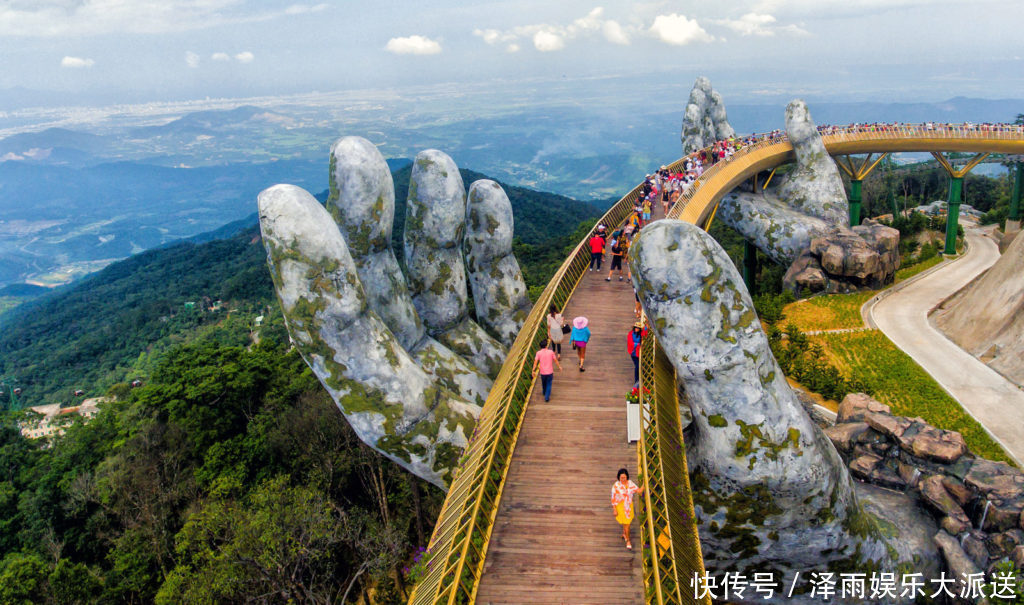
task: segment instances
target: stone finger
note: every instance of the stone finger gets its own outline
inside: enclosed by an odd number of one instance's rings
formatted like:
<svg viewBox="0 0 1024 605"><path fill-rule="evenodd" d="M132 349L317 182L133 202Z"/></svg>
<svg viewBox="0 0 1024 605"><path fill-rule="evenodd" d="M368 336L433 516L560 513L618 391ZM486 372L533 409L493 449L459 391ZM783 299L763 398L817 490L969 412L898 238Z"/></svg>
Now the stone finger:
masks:
<svg viewBox="0 0 1024 605"><path fill-rule="evenodd" d="M490 180L480 180L471 184L467 198L466 232L464 242L465 260L474 303L477 321L506 346L510 346L518 334L532 306L527 295L527 289L518 263L512 252L514 224L511 202L499 184Z"/></svg>
<svg viewBox="0 0 1024 605"><path fill-rule="evenodd" d="M371 142L362 137L349 136L338 139L332 146L330 154L330 195L326 206L343 232L367 295L369 305L391 329L402 345L408 349L414 348L425 335L425 329L415 309L404 278L392 248L395 197L393 180L385 159Z"/></svg>
<svg viewBox="0 0 1024 605"><path fill-rule="evenodd" d="M468 318L467 284L462 252L462 242L465 230L466 204L465 188L457 167L450 157L438 150L426 150L416 156L411 175L403 242L409 287L414 304L430 335L466 359L482 372L494 378L501 364L494 361L504 358L504 347Z"/></svg>

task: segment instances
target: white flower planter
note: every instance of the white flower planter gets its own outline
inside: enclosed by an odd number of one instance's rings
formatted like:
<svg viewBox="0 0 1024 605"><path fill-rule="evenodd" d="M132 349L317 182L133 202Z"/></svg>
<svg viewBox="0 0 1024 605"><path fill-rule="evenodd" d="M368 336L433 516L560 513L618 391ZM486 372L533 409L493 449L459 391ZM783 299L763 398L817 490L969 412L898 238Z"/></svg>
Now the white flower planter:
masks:
<svg viewBox="0 0 1024 605"><path fill-rule="evenodd" d="M626 404L627 426L627 442L635 442L639 440L641 435L641 405L638 403L631 403L627 400Z"/></svg>

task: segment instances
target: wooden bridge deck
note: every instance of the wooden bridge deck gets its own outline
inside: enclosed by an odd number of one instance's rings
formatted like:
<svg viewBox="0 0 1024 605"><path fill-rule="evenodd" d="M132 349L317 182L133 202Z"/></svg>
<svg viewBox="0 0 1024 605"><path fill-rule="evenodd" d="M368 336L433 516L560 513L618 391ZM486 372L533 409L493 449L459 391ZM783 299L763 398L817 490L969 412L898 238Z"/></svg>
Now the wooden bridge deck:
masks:
<svg viewBox="0 0 1024 605"><path fill-rule="evenodd" d="M633 367L626 350L626 336L634 320L634 297L630 281L606 281L607 263L601 272L586 272L563 314L567 321L581 314L589 319L592 337L587 348L586 373L579 372L577 358L566 337L562 350L562 371L555 371L551 401L544 402L539 382L533 392L510 467L476 600L480 604L517 603L642 603L643 585L640 555L640 529L635 521L631 530L634 551L626 550L610 504L610 491L618 468L626 467L636 477L636 447L626 441L625 396L633 384Z"/></svg>

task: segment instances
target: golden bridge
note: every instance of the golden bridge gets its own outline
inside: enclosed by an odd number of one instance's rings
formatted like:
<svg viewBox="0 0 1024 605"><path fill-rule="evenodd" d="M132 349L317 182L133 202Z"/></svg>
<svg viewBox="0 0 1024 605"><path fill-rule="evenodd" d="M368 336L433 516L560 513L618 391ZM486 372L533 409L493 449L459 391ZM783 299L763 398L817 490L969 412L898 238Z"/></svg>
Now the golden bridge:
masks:
<svg viewBox="0 0 1024 605"><path fill-rule="evenodd" d="M704 569L689 482L674 369L651 335L641 350L641 435L634 448L625 441L622 403L633 381L624 339L634 319L631 283L605 280L603 272L588 273L590 254L585 237L570 253L537 300L496 379L448 493L428 547L427 574L415 588L409 603L711 603L694 597L691 580ZM859 223L861 181L880 161L873 155L897 152L932 152L951 176L946 253L953 253L963 176L991 153L1024 154L1024 127L1016 125L920 125L875 125L820 129L826 149L851 179L851 223ZM713 164L679 198L667 216L709 228L720 200L739 184L770 171L795 159L793 145L783 136L762 138L739 149L731 159ZM531 374L532 356L547 333L546 312L554 304L567 317L588 316L593 336L587 348L587 373L578 372L567 342L562 371L556 372L551 402L544 402ZM610 490L617 468L626 466L642 491L635 521L639 528L634 550L626 550L610 507ZM639 193L639 185L612 206L599 222L613 228L626 220ZM1020 220L1021 164L1018 160L1009 220ZM965 166L955 169L942 152L976 153ZM668 167L673 171L682 170L683 158Z"/></svg>

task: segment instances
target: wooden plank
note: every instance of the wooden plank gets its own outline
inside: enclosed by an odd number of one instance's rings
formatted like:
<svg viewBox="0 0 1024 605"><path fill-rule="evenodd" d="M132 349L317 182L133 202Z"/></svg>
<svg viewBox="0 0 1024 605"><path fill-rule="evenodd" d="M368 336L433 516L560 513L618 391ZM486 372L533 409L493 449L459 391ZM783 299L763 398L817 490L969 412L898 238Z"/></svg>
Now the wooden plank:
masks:
<svg viewBox="0 0 1024 605"><path fill-rule="evenodd" d="M634 320L634 294L630 281L605 282L607 264L601 272L587 272L563 313L567 321L579 315L588 317L592 336L586 351L586 372L577 370L577 357L566 338L562 348L562 372L556 370L550 402L544 402L539 383L532 396L509 471L490 544L476 602L482 604L515 603L642 603L643 593L639 527L632 527L633 551L625 549L620 526L615 522L610 504L610 491L618 468L625 467L635 474L636 446L626 442L625 396L633 385L633 366L626 350L626 337Z"/></svg>

